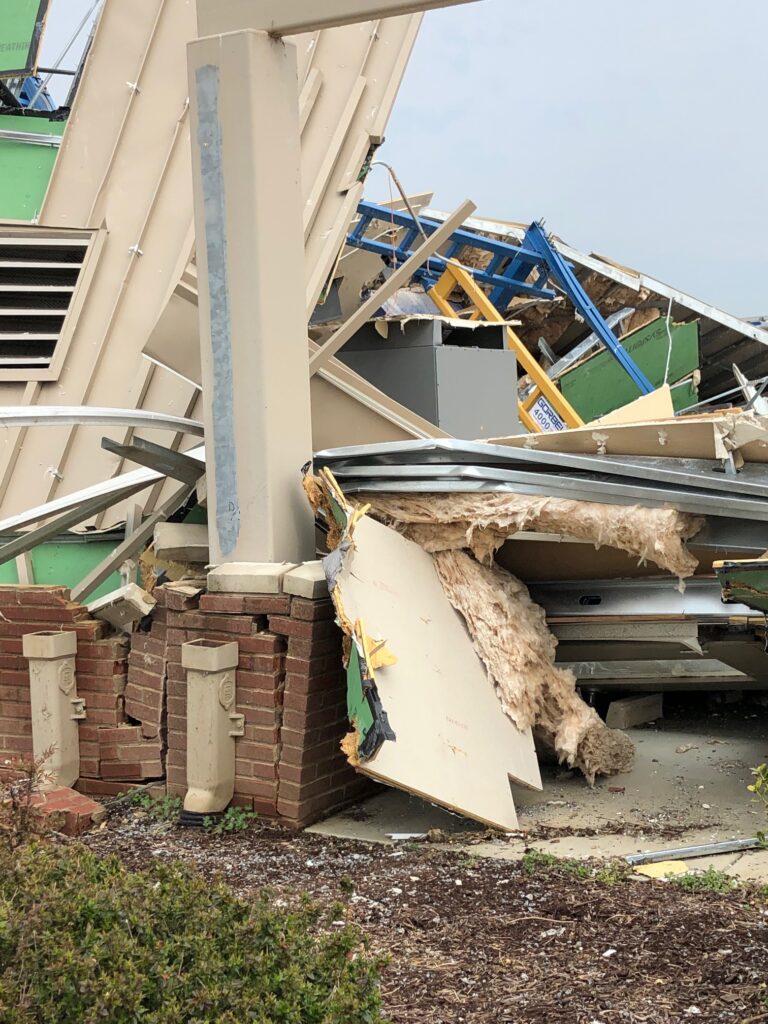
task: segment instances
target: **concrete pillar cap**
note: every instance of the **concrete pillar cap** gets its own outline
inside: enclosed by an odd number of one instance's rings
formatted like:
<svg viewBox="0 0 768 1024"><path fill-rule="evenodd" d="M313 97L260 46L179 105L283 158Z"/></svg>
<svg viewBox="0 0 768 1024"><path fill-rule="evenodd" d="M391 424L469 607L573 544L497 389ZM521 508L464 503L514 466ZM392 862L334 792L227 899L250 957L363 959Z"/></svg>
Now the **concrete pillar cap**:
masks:
<svg viewBox="0 0 768 1024"><path fill-rule="evenodd" d="M22 637L23 656L30 659L55 659L75 655L77 651L77 633L73 631L43 631L26 634Z"/></svg>
<svg viewBox="0 0 768 1024"><path fill-rule="evenodd" d="M185 669L189 669L211 673L236 668L239 660L239 645L235 642L218 641L203 639L200 639L183 644L181 649L182 665Z"/></svg>

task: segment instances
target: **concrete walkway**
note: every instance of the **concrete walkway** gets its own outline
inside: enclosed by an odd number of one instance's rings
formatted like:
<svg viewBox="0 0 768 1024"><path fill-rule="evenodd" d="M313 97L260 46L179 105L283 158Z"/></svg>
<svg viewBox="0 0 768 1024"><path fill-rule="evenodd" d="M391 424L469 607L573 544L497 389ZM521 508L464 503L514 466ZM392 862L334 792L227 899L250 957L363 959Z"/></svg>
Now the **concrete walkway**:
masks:
<svg viewBox="0 0 768 1024"><path fill-rule="evenodd" d="M768 760L768 719L747 706L744 713L713 714L699 719L663 721L659 726L630 730L637 752L632 772L600 782L592 790L578 773L567 772L552 764L542 764L543 793L515 790L521 832L520 836L478 837L483 827L396 790L387 790L352 809L314 826L311 830L321 834L388 843L392 834L422 834L434 829L450 835L450 844L479 856L516 859L530 847L567 858L612 858L647 850L657 850L754 836L758 830L768 830L765 811L747 793L751 768ZM711 866L739 878L768 882L768 850L685 861L690 870L697 872Z"/></svg>

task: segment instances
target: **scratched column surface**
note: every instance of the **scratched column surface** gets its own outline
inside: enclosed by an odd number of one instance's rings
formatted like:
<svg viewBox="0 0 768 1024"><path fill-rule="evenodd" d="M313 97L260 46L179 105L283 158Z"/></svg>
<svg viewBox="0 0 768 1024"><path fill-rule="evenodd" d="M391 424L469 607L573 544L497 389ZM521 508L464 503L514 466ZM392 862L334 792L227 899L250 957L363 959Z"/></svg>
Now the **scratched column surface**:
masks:
<svg viewBox="0 0 768 1024"><path fill-rule="evenodd" d="M311 513L301 488L300 469L312 456L307 336L304 307L305 284L296 49L292 43L271 38L264 32L246 31L195 41L189 46L189 64L202 375L206 442L211 563L295 561L313 558L314 538Z"/></svg>

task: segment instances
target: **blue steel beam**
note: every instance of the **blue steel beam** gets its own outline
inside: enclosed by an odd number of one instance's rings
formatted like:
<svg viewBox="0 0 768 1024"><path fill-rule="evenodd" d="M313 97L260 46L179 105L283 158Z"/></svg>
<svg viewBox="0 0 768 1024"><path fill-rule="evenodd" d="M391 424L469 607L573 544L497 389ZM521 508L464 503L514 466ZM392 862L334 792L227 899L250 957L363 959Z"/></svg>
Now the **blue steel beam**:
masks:
<svg viewBox="0 0 768 1024"><path fill-rule="evenodd" d="M503 307L513 295L521 294L534 298L552 299L556 296L554 291L540 285L529 284L525 279L534 265L541 261L538 254L507 243L485 237L462 228L453 234L445 256L435 254L416 276L431 287L445 271L448 259L455 258L462 247L467 246L489 252L492 256L492 265L484 270L473 270L472 275L477 282L493 289L495 294L508 296L507 301L498 303ZM360 218L347 238L349 245L377 254L399 265L405 262L411 254L418 229L410 215L371 203L361 202L358 207ZM393 248L392 244L365 236L373 220L403 229L404 235ZM420 217L419 223L426 234L430 235L442 224L438 220ZM513 266L520 269L521 277L511 277L508 269ZM491 267L505 265L504 273L496 273Z"/></svg>
<svg viewBox="0 0 768 1024"><path fill-rule="evenodd" d="M526 233L524 241L525 248L535 250L548 267L550 275L560 286L589 326L628 374L639 389L641 394L647 394L653 391L654 387L645 375L634 362L608 326L597 308L586 292L566 261L550 242L542 226L533 222Z"/></svg>
<svg viewBox="0 0 768 1024"><path fill-rule="evenodd" d="M528 229L520 247L462 228L452 234L445 255L435 254L415 275L428 289L438 282L451 258L456 258L464 246L489 252L492 258L485 270L473 269L472 276L476 282L491 289L489 297L495 307L504 310L513 296L520 295L536 298L553 299L557 294L546 286L550 278L559 285L592 330L628 374L642 394L651 393L654 387L624 349L580 283L571 266L550 242L542 226L535 222ZM441 221L420 216L418 225L410 214L364 201L358 205L359 219L348 236L348 244L376 254L398 266L408 259L421 230L429 236L441 225ZM395 244L365 237L373 220L403 230L403 237Z"/></svg>

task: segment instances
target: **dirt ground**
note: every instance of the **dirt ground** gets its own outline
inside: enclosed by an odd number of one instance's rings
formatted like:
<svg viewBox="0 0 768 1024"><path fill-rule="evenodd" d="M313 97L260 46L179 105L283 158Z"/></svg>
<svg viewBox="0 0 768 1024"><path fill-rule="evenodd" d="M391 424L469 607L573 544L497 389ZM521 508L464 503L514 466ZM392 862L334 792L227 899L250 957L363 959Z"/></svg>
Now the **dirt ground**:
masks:
<svg viewBox="0 0 768 1024"><path fill-rule="evenodd" d="M248 832L219 837L154 821L144 813L117 804L105 825L85 840L94 851L118 853L129 866L138 868L154 859L179 859L196 864L207 876L220 875L244 898L267 887L276 902L291 903L303 891L327 906L341 899L347 917L362 927L374 949L391 957L383 979L384 1013L393 1024L471 1022L475 1024L598 1024L701 1021L754 1024L768 1020L768 893L753 887L726 892L688 892L668 882L645 882L619 878L602 864L587 878L544 864L480 858L428 842L393 846L364 843L255 825Z"/></svg>

